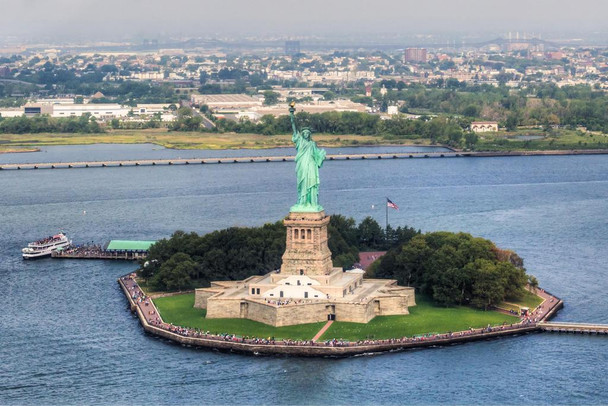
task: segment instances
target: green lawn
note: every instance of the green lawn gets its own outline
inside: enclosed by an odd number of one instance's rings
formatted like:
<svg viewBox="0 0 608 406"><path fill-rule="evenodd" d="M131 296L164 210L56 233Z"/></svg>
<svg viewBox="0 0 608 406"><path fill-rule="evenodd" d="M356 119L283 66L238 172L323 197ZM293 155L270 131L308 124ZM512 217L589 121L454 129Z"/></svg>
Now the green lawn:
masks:
<svg viewBox="0 0 608 406"><path fill-rule="evenodd" d="M352 341L368 338L378 339L395 338L418 335L428 333L444 333L450 331L462 331L471 327L476 328L485 327L489 324L498 325L504 322L509 324L518 322L519 318L492 311L483 311L463 306L451 308L437 307L425 300L417 299L418 305L410 308L410 315L400 316L378 316L366 324L341 322L335 322L320 339L342 339Z"/></svg>
<svg viewBox="0 0 608 406"><path fill-rule="evenodd" d="M340 322L335 322L321 339L341 338L347 340L354 341L368 337L378 339L403 337L427 333L438 333L465 330L471 327L477 328L492 325L518 322L518 318L491 311L486 312L466 307L444 308L435 306L421 298L417 306L410 308L410 315L402 316L378 316L367 324ZM277 328L245 319L205 319L205 310L193 308L194 293L153 299L164 321L176 325L197 328L214 333L226 333L249 336L300 339L309 340L322 328L325 322Z"/></svg>
<svg viewBox="0 0 608 406"><path fill-rule="evenodd" d="M510 310L520 311L520 307L527 307L531 309L535 308L542 303L543 299L533 293L526 290L522 298L515 300L507 300L508 303L502 303L498 306L505 309Z"/></svg>
<svg viewBox="0 0 608 406"><path fill-rule="evenodd" d="M549 133L541 130L522 129L515 132L507 133L503 132L488 134L483 134L475 148L476 151L506 151L529 150L556 150L587 149L604 149L608 148L608 135L597 133L583 133L578 131L563 129L556 130ZM527 140L517 139L517 135L536 135L545 137L541 139Z"/></svg>
<svg viewBox="0 0 608 406"><path fill-rule="evenodd" d="M241 336L253 336L261 338L275 337L275 339L287 338L291 339L306 340L312 339L325 323L316 323L276 328L265 324L245 319L205 319L206 310L194 308L194 293L186 294L154 299L154 303L158 309L164 321L176 325L195 328L213 333L224 333L235 334Z"/></svg>

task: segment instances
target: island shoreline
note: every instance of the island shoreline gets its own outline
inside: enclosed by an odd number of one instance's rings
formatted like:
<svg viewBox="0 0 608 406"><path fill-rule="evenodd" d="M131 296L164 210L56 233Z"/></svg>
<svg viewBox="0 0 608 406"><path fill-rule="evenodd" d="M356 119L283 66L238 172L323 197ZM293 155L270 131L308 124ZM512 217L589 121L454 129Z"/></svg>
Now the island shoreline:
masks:
<svg viewBox="0 0 608 406"><path fill-rule="evenodd" d="M403 351L420 348L441 347L483 340L527 334L542 331L539 323L551 319L563 306L562 300L546 292L555 301L547 312L541 319L535 322L522 323L518 325L497 327L492 329L474 329L464 332L440 334L427 338L423 337L418 339L400 338L381 340L376 340L372 343L323 344L309 342L305 344L278 342L266 343L265 341L256 343L250 342L229 335L225 336L218 336L205 334L201 336L189 336L183 333L179 333L181 327L169 325L167 329L164 322L157 325L150 323L151 319L144 314L143 308L149 308L148 313L158 317L158 312L153 303L139 300L143 293L131 273L118 278L118 282L129 303L130 310L136 315L144 331L148 334L169 340L179 345L250 355L260 355L339 358L367 354L380 354Z"/></svg>

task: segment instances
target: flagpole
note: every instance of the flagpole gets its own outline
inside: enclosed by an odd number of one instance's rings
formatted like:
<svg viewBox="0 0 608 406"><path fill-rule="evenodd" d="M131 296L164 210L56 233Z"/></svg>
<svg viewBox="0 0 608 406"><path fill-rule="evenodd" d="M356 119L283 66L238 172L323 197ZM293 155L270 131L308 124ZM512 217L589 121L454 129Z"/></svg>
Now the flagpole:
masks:
<svg viewBox="0 0 608 406"><path fill-rule="evenodd" d="M389 219L388 208L388 197L386 203L385 201L386 218L386 224L385 231L388 231L388 223Z"/></svg>

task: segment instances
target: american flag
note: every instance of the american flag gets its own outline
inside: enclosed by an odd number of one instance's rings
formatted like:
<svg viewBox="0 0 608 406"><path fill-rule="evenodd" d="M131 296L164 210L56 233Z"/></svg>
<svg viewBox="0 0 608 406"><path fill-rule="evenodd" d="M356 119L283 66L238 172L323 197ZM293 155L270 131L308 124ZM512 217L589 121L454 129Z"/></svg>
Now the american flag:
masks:
<svg viewBox="0 0 608 406"><path fill-rule="evenodd" d="M393 202L389 199L387 197L387 207L392 208L398 210L399 210L399 207Z"/></svg>

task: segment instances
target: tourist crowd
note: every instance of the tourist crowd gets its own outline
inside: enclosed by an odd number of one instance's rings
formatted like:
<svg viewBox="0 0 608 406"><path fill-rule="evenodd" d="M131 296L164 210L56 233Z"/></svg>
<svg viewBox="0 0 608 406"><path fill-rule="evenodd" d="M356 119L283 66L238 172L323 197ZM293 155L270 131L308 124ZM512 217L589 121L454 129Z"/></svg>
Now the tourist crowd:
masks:
<svg viewBox="0 0 608 406"><path fill-rule="evenodd" d="M34 244L39 245L44 245L52 242L61 240L62 235L54 235L56 236L51 236L35 241Z"/></svg>
<svg viewBox="0 0 608 406"><path fill-rule="evenodd" d="M442 340L453 340L463 337L483 336L492 333L513 330L535 326L553 306L552 298L548 309L541 305L527 315L522 317L520 323L495 326L489 325L483 328L470 328L464 331L436 334L427 334L408 337L385 339L367 339L354 342L340 339L335 339L322 341L306 340L293 340L285 339L277 340L273 337L263 338L237 335L225 333L213 333L194 328L178 326L162 321L154 305L150 299L141 289L135 280L135 272L120 279L129 292L129 296L139 308L149 325L181 336L197 339L212 340L242 344L257 345L304 346L346 347L363 346L409 344L430 341L438 341L440 345ZM283 305L290 304L291 300L277 301L271 304Z"/></svg>
<svg viewBox="0 0 608 406"><path fill-rule="evenodd" d="M86 244L82 245L71 245L60 252L65 255L76 256L89 257L91 256L100 257L106 254L111 257L111 254L106 252L101 245L95 244Z"/></svg>

